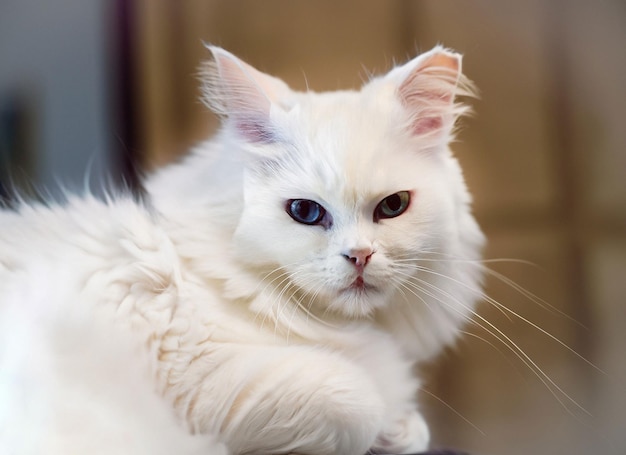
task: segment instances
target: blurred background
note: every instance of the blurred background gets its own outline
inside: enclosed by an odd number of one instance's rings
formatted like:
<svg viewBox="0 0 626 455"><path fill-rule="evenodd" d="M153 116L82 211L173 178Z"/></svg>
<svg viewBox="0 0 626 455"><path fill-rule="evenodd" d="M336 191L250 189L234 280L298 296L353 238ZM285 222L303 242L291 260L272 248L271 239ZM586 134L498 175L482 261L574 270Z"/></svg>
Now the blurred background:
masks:
<svg viewBox="0 0 626 455"><path fill-rule="evenodd" d="M263 71L279 76L296 89L328 90L358 87L370 71L379 74L440 42L465 54L464 71L480 87L481 99L473 102L477 116L467 120L454 148L475 198L475 212L489 239L486 257L505 260L486 263L494 271L487 283L488 294L521 317L498 310L493 304L483 303L480 313L522 349L528 359L478 327L468 327L466 337L435 364L425 368L425 391L420 398L433 430L434 445L461 448L476 454L625 454L626 446L626 4L623 0L528 0L521 2L494 0L355 1L149 0L3 0L0 4L0 197L8 197L8 186L57 194L60 183L72 189L84 189L86 174L92 182L110 181L134 187L138 171L170 162L215 130L217 121L198 101L197 67L207 56L202 41L223 46Z"/></svg>

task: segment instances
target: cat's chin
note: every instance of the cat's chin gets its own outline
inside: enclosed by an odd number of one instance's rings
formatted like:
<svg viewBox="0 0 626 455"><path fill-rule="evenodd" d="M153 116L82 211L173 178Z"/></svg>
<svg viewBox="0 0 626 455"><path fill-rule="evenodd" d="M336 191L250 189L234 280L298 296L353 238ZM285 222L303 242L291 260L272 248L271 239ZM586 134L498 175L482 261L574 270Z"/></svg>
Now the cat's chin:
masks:
<svg viewBox="0 0 626 455"><path fill-rule="evenodd" d="M330 299L327 305L329 309L335 312L351 318L365 317L369 316L377 309L386 305L389 299L389 293L380 287L366 282L359 277L346 287L339 289L334 297Z"/></svg>

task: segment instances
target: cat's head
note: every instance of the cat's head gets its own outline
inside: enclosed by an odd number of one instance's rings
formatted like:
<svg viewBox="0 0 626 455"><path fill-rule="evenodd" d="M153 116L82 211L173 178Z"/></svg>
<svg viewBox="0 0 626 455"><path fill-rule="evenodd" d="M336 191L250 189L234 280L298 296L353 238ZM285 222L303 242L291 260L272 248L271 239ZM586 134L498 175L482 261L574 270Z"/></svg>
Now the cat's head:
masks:
<svg viewBox="0 0 626 455"><path fill-rule="evenodd" d="M224 126L229 143L229 153L240 154L245 166L243 183L244 204L234 238L235 253L239 259L258 271L268 284L300 300L307 307L354 317L366 316L386 304L394 294L415 294L414 277L418 270L416 260L434 252L445 252L458 241L463 220L469 216L469 200L458 165L448 149L456 119L468 109L456 101L457 95L470 95L470 85L461 72L461 56L439 47L365 84L360 91L318 93L293 91L282 81L260 72L222 49L211 47L214 58L206 73L205 86L206 100L212 109L225 116Z"/></svg>

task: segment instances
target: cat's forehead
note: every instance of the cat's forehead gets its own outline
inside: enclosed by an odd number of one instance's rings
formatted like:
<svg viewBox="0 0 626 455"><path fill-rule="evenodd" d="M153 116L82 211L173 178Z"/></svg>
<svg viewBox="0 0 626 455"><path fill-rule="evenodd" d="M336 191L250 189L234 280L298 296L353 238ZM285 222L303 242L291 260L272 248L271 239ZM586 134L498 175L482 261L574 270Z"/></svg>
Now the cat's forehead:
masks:
<svg viewBox="0 0 626 455"><path fill-rule="evenodd" d="M316 160L344 173L353 173L354 177L367 175L371 180L371 176L387 170L401 171L411 160L411 154L405 139L390 114L391 108L382 100L366 96L358 92L343 92L328 94L319 98L314 98L300 126L304 130L305 144L314 161Z"/></svg>
<svg viewBox="0 0 626 455"><path fill-rule="evenodd" d="M390 131L389 117L384 106L376 100L364 96L358 92L344 91L309 95L302 104L302 108L294 120L294 132L298 138L299 146L310 155L313 161L326 162L339 168L353 167L359 163L366 164L377 159L384 159L381 154L385 154L385 150L381 149Z"/></svg>
<svg viewBox="0 0 626 455"><path fill-rule="evenodd" d="M290 191L299 191L303 197L316 198L352 206L361 206L398 191L413 189L418 170L414 158L405 148L400 138L394 137L395 132L383 107L377 105L377 100L364 100L358 92L341 92L329 94L317 94L304 101L302 109L293 125L293 149L288 160Z"/></svg>
<svg viewBox="0 0 626 455"><path fill-rule="evenodd" d="M301 95L298 100L300 116L299 121L304 122L302 126L339 132L343 131L348 132L352 129L357 129L361 124L386 115L387 107L382 98L374 96L367 92L346 90L344 91L325 92L319 93L309 92Z"/></svg>

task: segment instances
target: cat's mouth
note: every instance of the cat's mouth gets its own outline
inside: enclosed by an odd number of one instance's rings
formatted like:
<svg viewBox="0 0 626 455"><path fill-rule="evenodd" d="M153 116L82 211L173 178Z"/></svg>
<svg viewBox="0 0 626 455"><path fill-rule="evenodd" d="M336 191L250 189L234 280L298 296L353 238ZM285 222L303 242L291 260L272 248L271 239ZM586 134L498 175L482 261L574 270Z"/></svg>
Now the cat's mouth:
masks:
<svg viewBox="0 0 626 455"><path fill-rule="evenodd" d="M379 291L377 287L366 282L363 277L359 275L348 287L343 290L343 292L364 293L370 292L374 292Z"/></svg>

